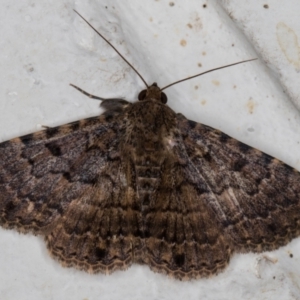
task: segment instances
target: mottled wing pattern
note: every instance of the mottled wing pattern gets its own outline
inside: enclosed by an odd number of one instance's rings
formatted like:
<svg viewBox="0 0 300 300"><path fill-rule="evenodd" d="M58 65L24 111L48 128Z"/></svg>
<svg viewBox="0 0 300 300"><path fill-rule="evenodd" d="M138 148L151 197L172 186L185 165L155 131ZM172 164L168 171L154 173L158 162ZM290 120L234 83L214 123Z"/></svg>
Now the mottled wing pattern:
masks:
<svg viewBox="0 0 300 300"><path fill-rule="evenodd" d="M225 267L229 259L230 249L228 242L222 234L222 224L215 222L215 213L207 203L213 195L205 181L199 173L186 152L175 112L167 106L152 98L149 98L134 104L126 117L130 120L127 133L126 145L128 161L132 161L132 174L136 183L136 193L141 209L142 218L140 228L140 235L143 248L139 251L134 249L136 262L146 263L155 271L168 274L179 279L190 279L213 274Z"/></svg>
<svg viewBox="0 0 300 300"><path fill-rule="evenodd" d="M251 251L257 252L275 249L287 243L293 238L300 234L300 175L298 171L270 156L246 145L213 128L187 120L183 116L178 115L179 125L186 150L198 173L204 180L214 195L214 199L204 201L215 213L214 221L221 225L220 235L225 235L231 246L232 251L240 252Z"/></svg>
<svg viewBox="0 0 300 300"><path fill-rule="evenodd" d="M84 172L91 163L93 149L86 151L92 146L95 133L90 133L91 128L97 128L101 131L108 131L107 124L102 124L100 118L92 118L81 123L77 122L24 136L0 144L0 179L1 187L0 200L1 225L5 227L19 229L26 232L31 231L38 233L44 233L66 210L72 201L81 197L80 193L91 185L94 175L92 171ZM83 165L73 165L82 160Z"/></svg>
<svg viewBox="0 0 300 300"><path fill-rule="evenodd" d="M182 140L179 138L175 143L173 150L166 159L162 167L161 182L155 194L155 201L152 202L146 214L147 225L146 246L146 261L154 271L166 273L178 279L187 280L194 278L205 277L218 273L221 270L228 264L231 252L230 243L222 231L222 224L216 221L215 211L210 207L209 202L214 200L214 196L209 187L199 174L187 155L183 146Z"/></svg>
<svg viewBox="0 0 300 300"><path fill-rule="evenodd" d="M73 266L91 272L110 272L117 269L124 269L134 262L148 264L153 270L171 275L179 279L190 279L216 274L227 265L233 252L272 250L284 244L300 234L299 213L300 175L296 170L273 158L236 140L217 130L188 120L165 105L159 88L154 84L147 89L145 98L133 104L117 99L104 100L101 105L107 110L103 115L25 136L0 144L0 225L6 228L14 228L22 232L31 232L44 235L50 253L66 266Z"/></svg>
<svg viewBox="0 0 300 300"><path fill-rule="evenodd" d="M92 272L101 271L108 272L116 268L124 268L131 263L132 257L130 234L138 227L135 211L130 208L135 206L134 199L130 193L130 184L124 189L122 183L124 178L119 150L119 144L122 139L126 125L124 120L120 119L118 111L109 111L99 117L92 118L39 132L11 140L0 144L0 224L6 228L14 228L22 232L31 232L44 235L50 252L66 266L75 266Z"/></svg>

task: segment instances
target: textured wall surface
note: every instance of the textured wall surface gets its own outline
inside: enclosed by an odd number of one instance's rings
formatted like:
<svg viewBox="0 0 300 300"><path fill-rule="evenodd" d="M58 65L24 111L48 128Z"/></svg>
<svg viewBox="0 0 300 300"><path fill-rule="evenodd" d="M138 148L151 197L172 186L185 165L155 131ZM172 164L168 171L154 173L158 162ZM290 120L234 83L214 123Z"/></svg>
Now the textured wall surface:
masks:
<svg viewBox="0 0 300 300"><path fill-rule="evenodd" d="M82 1L65 0L58 2L24 0L12 5L10 1L2 0L0 52L0 141L40 130L42 125L55 126L100 114L99 102L90 99L70 87L69 82L77 85L93 94L105 97L121 97L134 102L140 90L144 88L142 82L111 48L72 12L74 8L83 15L114 44L139 71L149 84L156 82L162 87L176 80L231 63L257 57L259 60L217 71L167 89L170 107L191 119L219 129L244 142L282 160L300 170L300 140L299 87L300 52L298 37L300 31L297 13L300 8L299 1L294 0L282 7L281 1L275 0L270 3L258 1L250 5L246 0L208 1L144 1L98 0ZM234 256L226 270L216 277L188 282L179 282L162 275L151 272L148 267L135 265L125 272L120 271L108 276L102 274L92 275L72 269L63 268L48 256L46 248L41 238L0 229L0 299L220 299L299 299L300 289L300 244L298 238L277 251L260 254L239 254Z"/></svg>

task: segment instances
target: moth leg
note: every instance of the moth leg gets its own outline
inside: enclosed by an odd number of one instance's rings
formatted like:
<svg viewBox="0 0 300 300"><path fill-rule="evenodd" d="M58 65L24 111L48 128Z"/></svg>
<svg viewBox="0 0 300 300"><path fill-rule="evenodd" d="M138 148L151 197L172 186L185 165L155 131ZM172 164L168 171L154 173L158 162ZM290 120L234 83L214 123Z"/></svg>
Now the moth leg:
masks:
<svg viewBox="0 0 300 300"><path fill-rule="evenodd" d="M110 100L122 100L124 99L114 98L104 98L97 96L91 94L76 86L72 84L69 85L73 87L85 95L92 99L101 100L101 101Z"/></svg>
<svg viewBox="0 0 300 300"><path fill-rule="evenodd" d="M106 100L105 98L99 97L91 94L76 86L72 84L69 85L73 87L82 93L90 98L100 100Z"/></svg>

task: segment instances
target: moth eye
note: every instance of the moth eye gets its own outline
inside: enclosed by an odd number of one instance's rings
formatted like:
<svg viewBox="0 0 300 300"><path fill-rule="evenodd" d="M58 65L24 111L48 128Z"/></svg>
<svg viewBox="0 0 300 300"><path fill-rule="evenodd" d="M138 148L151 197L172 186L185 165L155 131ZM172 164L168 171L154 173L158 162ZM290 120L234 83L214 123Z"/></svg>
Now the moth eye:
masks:
<svg viewBox="0 0 300 300"><path fill-rule="evenodd" d="M164 104L166 104L168 99L167 98L166 94L162 92L161 95L161 102Z"/></svg>
<svg viewBox="0 0 300 300"><path fill-rule="evenodd" d="M139 93L138 97L138 101L139 99L140 101L145 99L147 90L143 90Z"/></svg>

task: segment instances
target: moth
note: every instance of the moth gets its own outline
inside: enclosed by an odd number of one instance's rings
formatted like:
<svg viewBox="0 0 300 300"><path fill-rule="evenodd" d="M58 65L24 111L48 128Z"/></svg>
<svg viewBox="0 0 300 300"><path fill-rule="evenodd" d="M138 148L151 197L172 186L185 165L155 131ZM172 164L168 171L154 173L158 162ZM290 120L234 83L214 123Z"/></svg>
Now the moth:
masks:
<svg viewBox="0 0 300 300"><path fill-rule="evenodd" d="M300 176L298 171L274 158L234 139L222 132L205 125L187 119L181 114L175 113L166 103L168 98L155 83L150 86L144 81L147 87L139 95L139 100L133 103L120 99L106 99L89 95L93 98L102 100L101 106L106 111L99 116L52 128L10 140L0 144L0 223L2 227L43 236L50 252L63 266L74 267L93 273L99 272L108 273L118 270L125 270L133 263L148 264L152 270L170 275L177 279L187 280L216 274L224 269L234 252L258 252L276 249L299 235L300 223ZM84 19L98 34L97 30Z"/></svg>

